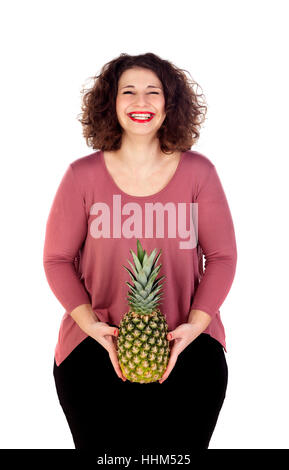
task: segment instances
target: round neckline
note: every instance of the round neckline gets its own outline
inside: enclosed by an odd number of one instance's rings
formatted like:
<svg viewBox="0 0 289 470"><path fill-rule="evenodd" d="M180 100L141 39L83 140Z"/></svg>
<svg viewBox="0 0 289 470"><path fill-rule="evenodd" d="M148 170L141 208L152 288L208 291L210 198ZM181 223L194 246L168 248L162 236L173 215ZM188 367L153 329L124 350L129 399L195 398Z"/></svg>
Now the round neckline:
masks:
<svg viewBox="0 0 289 470"><path fill-rule="evenodd" d="M102 150L99 150L102 165L105 171L116 190L123 195L130 198L143 200L145 199L149 199L157 197L166 191L173 183L180 169L182 163L184 159L184 156L185 152L181 152L180 158L176 169L173 175L166 185L166 186L156 193L150 195L144 196L137 196L131 195L125 192L120 188L118 186L114 180L107 167L105 162L104 155Z"/></svg>

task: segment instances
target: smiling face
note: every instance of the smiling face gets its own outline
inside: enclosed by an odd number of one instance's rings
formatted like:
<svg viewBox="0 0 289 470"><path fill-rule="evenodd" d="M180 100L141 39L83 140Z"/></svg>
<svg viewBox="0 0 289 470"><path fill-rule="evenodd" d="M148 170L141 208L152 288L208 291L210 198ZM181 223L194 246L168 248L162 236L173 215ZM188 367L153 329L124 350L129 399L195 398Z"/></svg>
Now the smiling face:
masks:
<svg viewBox="0 0 289 470"><path fill-rule="evenodd" d="M125 132L140 135L154 135L161 126L166 116L165 111L165 99L162 84L155 73L151 70L139 67L134 67L123 72L119 79L118 86L118 92L116 100L116 111L119 123ZM131 117L131 113L136 114Z"/></svg>

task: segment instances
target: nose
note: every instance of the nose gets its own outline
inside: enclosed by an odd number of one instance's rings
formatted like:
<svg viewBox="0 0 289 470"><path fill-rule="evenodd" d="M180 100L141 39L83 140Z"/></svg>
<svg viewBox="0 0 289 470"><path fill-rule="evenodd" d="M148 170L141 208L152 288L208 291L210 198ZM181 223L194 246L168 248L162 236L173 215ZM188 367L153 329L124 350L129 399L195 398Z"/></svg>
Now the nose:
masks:
<svg viewBox="0 0 289 470"><path fill-rule="evenodd" d="M144 94L140 94L136 97L135 102L136 106L145 106L148 101L149 101L149 97Z"/></svg>

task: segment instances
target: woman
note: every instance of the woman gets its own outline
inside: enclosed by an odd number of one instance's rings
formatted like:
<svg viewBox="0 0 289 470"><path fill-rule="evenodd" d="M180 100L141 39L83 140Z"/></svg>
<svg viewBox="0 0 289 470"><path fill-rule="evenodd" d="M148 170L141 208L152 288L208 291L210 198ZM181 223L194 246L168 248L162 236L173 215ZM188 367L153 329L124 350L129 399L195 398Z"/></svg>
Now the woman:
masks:
<svg viewBox="0 0 289 470"><path fill-rule="evenodd" d="M73 161L68 167L57 190L47 221L43 262L48 283L65 310L56 347L53 371L59 401L70 428L76 449L91 449L99 452L108 449L169 449L173 452L179 449L207 449L226 394L228 371L224 351L226 351L225 334L219 310L229 291L235 275L237 252L233 223L227 200L214 164L205 155L189 149L199 138L199 128L205 118L206 106L194 89L195 82L189 80L183 72L171 63L151 53L135 56L122 54L104 66L91 87L84 95L81 121L87 144L99 150ZM131 249L135 250L137 237L147 251L162 248L162 274L166 276L162 308L169 326L170 356L166 371L159 381L144 385L126 380L118 363L116 344L120 320L128 308L126 282L131 280L123 267ZM206 269L203 273L203 252L206 259ZM197 206L197 218L191 215Z"/></svg>

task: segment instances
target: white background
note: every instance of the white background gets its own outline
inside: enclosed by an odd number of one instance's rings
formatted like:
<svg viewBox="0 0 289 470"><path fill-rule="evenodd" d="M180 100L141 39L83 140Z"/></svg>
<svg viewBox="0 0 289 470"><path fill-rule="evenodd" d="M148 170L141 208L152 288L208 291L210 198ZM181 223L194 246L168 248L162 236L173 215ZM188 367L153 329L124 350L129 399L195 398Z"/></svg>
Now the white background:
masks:
<svg viewBox="0 0 289 470"><path fill-rule="evenodd" d="M85 143L77 116L80 112L81 90L91 76L98 74L103 65L123 52L134 54L152 52L188 71L201 86L210 107L196 149L207 156L215 165L226 193L234 221L238 250L237 272L232 287L220 311L226 332L229 379L226 398L210 444L211 449L289 448L288 414L288 291L288 169L288 32L287 1L191 1L87 1L30 1L2 1L0 10L1 60L1 208L1 362L1 425L0 447L9 449L74 448L70 432L57 398L52 372L54 350L64 309L52 293L46 280L42 262L45 225L54 194L69 162L93 152Z"/></svg>

